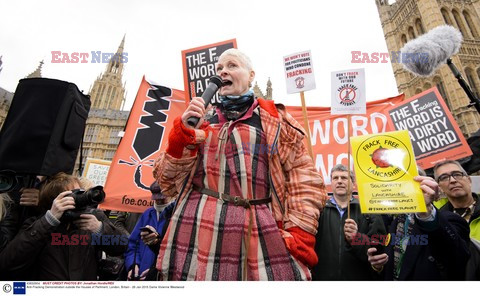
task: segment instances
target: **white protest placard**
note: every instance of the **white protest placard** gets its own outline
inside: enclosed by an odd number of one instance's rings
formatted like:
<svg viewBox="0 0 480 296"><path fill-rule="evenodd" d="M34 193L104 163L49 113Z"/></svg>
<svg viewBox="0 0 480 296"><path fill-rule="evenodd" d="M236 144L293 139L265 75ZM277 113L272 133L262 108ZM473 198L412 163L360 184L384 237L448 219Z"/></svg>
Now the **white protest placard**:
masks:
<svg viewBox="0 0 480 296"><path fill-rule="evenodd" d="M104 186L108 173L110 167L111 161L109 161L98 159L87 158L85 168L83 172L82 177L86 178L94 183L95 187L99 185Z"/></svg>
<svg viewBox="0 0 480 296"><path fill-rule="evenodd" d="M364 69L345 70L332 72L331 77L332 88L331 103L331 114L366 114L365 73Z"/></svg>
<svg viewBox="0 0 480 296"><path fill-rule="evenodd" d="M284 65L286 81L287 91L288 94L290 94L316 89L315 81L311 51L306 51L284 56Z"/></svg>

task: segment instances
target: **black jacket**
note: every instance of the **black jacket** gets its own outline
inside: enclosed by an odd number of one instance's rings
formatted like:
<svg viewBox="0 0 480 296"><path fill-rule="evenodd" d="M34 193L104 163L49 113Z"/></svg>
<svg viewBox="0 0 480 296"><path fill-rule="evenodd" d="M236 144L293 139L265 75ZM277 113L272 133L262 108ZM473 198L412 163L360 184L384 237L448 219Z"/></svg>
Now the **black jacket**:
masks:
<svg viewBox="0 0 480 296"><path fill-rule="evenodd" d="M467 264L465 275L465 280L480 280L480 252L478 248L471 242L469 242L469 248L471 256ZM476 205L475 206L474 211L470 219L469 224L473 221L479 219L480 215L480 200L477 193L471 193L476 201ZM440 211L444 211L453 212L453 205L448 201L445 205L440 208Z"/></svg>
<svg viewBox="0 0 480 296"><path fill-rule="evenodd" d="M367 250L370 245L356 245L352 246L346 242L344 231L344 225L347 218L347 212L345 212L341 218L335 204L328 200L323 211L320 216L315 248L316 253L318 257L318 264L312 269L312 280L372 280L376 278L367 259ZM362 215L360 211L360 206L357 198L351 201L350 217L358 224L358 232L369 236L376 234L384 235L386 232L382 218L378 215Z"/></svg>
<svg viewBox="0 0 480 296"><path fill-rule="evenodd" d="M428 235L428 244L422 244L408 245L405 252L404 259L398 280L422 280L426 281L437 280L464 280L465 268L469 255L468 247L469 235L469 229L466 221L459 216L453 213L437 210L435 220L431 222L423 222L415 218L415 222L412 230L412 235ZM386 249L389 259L384 268L384 275L386 280L393 280L394 264L394 243L392 240ZM390 234L395 235L398 222L398 218L396 218L391 225L389 230Z"/></svg>
<svg viewBox="0 0 480 296"><path fill-rule="evenodd" d="M102 250L111 255L121 255L126 249L126 244L117 243L92 245L91 232L77 229L73 224L68 225L62 222L59 226L51 226L44 215L39 218L31 218L24 222L24 226L17 235L0 254L0 277L4 279L21 280L52 280L56 281L67 280L97 280L97 272L98 252ZM74 236L88 235L88 244L82 245L80 241L72 245L57 245L52 242L52 233L68 234L69 240ZM102 235L122 235L123 232L114 227L102 211L97 210L94 214L102 224Z"/></svg>

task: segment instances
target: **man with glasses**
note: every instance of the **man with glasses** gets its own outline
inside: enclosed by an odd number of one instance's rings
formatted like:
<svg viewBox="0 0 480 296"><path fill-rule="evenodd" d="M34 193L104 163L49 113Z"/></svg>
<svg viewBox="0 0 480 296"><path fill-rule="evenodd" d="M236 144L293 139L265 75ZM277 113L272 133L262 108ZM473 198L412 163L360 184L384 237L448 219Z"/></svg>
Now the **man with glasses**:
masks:
<svg viewBox="0 0 480 296"><path fill-rule="evenodd" d="M385 280L407 281L418 280L426 281L439 280L465 280L465 267L469 258L468 245L468 224L457 215L450 212L437 210L432 203L438 198L439 187L436 181L424 174L423 170L419 170L419 176L414 177L415 181L420 183L427 209L426 213L402 214L396 215L389 227L389 232L392 238L387 245L383 254L376 254L376 246L367 250L368 259L373 269L383 274Z"/></svg>
<svg viewBox="0 0 480 296"><path fill-rule="evenodd" d="M468 222L470 227L470 237L472 242L470 246L471 257L467 266L467 279L472 280L480 280L480 255L478 250L480 245L480 202L477 194L472 192L472 181L459 162L452 160L446 160L436 164L434 168L434 176L438 183L440 188L446 196L448 201L445 205L440 208L440 211L449 211L458 214Z"/></svg>

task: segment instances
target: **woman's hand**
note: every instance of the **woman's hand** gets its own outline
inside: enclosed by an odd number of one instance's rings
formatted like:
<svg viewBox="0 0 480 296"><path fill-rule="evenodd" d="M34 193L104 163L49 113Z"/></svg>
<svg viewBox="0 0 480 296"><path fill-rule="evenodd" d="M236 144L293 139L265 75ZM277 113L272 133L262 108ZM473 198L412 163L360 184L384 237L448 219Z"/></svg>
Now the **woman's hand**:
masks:
<svg viewBox="0 0 480 296"><path fill-rule="evenodd" d="M204 100L200 97L194 97L185 111L181 117L181 120L185 127L190 128L192 129L202 125L204 118L205 113ZM196 127L193 127L188 124L187 121L190 117L195 117L199 118L199 121Z"/></svg>

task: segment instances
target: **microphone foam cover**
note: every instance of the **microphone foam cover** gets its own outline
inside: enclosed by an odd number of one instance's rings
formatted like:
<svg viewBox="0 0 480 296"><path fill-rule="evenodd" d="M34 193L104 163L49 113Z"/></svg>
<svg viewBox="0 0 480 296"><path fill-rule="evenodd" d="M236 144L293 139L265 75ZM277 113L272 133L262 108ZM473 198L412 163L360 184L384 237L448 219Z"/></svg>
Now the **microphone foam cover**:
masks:
<svg viewBox="0 0 480 296"><path fill-rule="evenodd" d="M435 28L423 35L406 43L402 49L400 50L402 54L402 63L405 69L417 75L426 77L432 75L438 67L444 64L446 60L459 51L463 39L461 33L455 28L448 25L443 25ZM414 54L416 58L414 58L410 61L407 59L404 63L403 58L406 54ZM417 58L422 55L426 58Z"/></svg>

